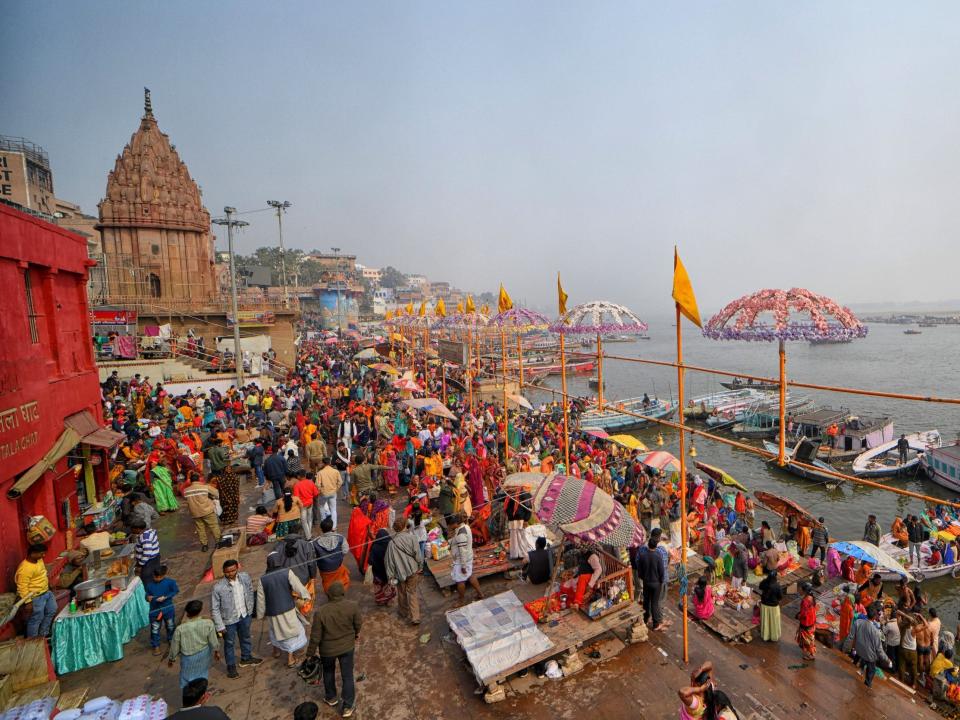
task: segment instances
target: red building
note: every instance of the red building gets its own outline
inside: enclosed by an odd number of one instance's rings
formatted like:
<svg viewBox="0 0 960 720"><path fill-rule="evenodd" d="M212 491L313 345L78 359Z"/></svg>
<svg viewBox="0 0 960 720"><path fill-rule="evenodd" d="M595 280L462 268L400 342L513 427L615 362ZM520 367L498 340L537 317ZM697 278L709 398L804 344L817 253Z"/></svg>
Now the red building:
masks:
<svg viewBox="0 0 960 720"><path fill-rule="evenodd" d="M49 564L70 542L68 534L83 506L108 489L107 449L115 443L118 435L103 427L99 385L90 336L86 285L89 262L84 238L9 207L0 204L0 285L4 299L0 322L0 538L0 593L14 590L13 575L28 546L27 528L30 517L42 515L56 528L46 560Z"/></svg>

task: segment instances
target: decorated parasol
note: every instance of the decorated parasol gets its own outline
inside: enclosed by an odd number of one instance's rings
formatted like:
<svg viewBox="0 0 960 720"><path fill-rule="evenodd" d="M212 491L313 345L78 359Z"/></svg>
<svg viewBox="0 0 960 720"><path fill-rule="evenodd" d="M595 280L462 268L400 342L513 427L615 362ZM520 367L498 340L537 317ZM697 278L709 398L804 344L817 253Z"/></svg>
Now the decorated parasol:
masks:
<svg viewBox="0 0 960 720"><path fill-rule="evenodd" d="M490 318L490 324L501 329L501 342L503 342L504 330L512 330L516 333L518 378L519 386L522 392L524 383L523 368L523 357L522 334L531 330L542 330L548 328L550 323L549 319L544 315L535 311L519 307L513 307Z"/></svg>
<svg viewBox="0 0 960 720"><path fill-rule="evenodd" d="M399 371L392 365L388 363L373 363L368 368L393 375L399 375Z"/></svg>
<svg viewBox="0 0 960 720"><path fill-rule="evenodd" d="M793 288L789 290L764 289L730 302L707 322L702 333L707 337L719 340L779 341L779 370L780 400L778 464L782 466L786 464L785 447L786 363L785 340L844 340L864 337L869 329L851 311L825 296L800 288Z"/></svg>
<svg viewBox="0 0 960 720"><path fill-rule="evenodd" d="M617 334L641 334L649 328L639 317L626 307L608 301L592 301L574 307L562 316L550 327L551 331L562 335L573 334L596 335L598 383L598 412L603 413L603 388L602 335L610 333Z"/></svg>
<svg viewBox="0 0 960 720"><path fill-rule="evenodd" d="M675 456L668 452L664 451L652 451L638 456L638 461L642 464L651 467L666 473L680 473L680 462Z"/></svg>
<svg viewBox="0 0 960 720"><path fill-rule="evenodd" d="M532 508L540 521L574 537L615 547L636 547L645 543L644 527L635 521L622 505L592 482L555 473L545 476L534 473L518 473L507 477L503 483L508 487L531 486Z"/></svg>
<svg viewBox="0 0 960 720"><path fill-rule="evenodd" d="M437 398L428 397L428 398L409 399L403 401L408 407L452 420L457 420L456 416Z"/></svg>

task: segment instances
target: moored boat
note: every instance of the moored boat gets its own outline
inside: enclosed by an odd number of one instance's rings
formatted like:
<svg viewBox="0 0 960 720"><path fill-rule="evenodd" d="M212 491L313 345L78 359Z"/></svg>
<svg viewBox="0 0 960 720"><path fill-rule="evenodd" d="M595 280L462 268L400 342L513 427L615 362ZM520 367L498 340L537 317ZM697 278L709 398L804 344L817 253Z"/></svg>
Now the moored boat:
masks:
<svg viewBox="0 0 960 720"><path fill-rule="evenodd" d="M922 334L922 331L914 329L906 329L908 330L904 330L904 334L909 335L917 335Z"/></svg>
<svg viewBox="0 0 960 720"><path fill-rule="evenodd" d="M719 383L726 388L736 390L746 388L769 391L779 389L779 383L770 383L754 382L751 378L744 382L740 377L735 377L733 381L723 382Z"/></svg>
<svg viewBox="0 0 960 720"><path fill-rule="evenodd" d="M842 480L831 473L837 472L832 467L817 458L818 445L807 438L802 438L795 446L786 450L786 464L782 467L786 471L803 478L818 481L830 485L838 485ZM778 453L778 444L768 441L763 441L764 449L773 453ZM771 463L776 463L776 458L770 460Z"/></svg>
<svg viewBox="0 0 960 720"><path fill-rule="evenodd" d="M955 444L938 448L931 448L921 456L920 462L928 477L938 484L955 492L960 492L960 445Z"/></svg>
<svg viewBox="0 0 960 720"><path fill-rule="evenodd" d="M922 543L920 547L921 558L920 565L910 562L908 548L901 548L891 533L882 535L879 547L891 557L919 582L925 580L950 575L955 578L960 577L960 559L953 563L932 565L928 563L931 553L929 543ZM888 568L880 567L875 569L884 581L896 581L902 574Z"/></svg>
<svg viewBox="0 0 960 720"><path fill-rule="evenodd" d="M875 447L860 454L854 459L852 468L855 475L865 477L879 477L895 475L914 471L920 463L921 455L932 448L941 447L941 435L936 429L924 432L908 434L905 438L909 444L906 461L901 463L898 448L899 439L892 440Z"/></svg>
<svg viewBox="0 0 960 720"><path fill-rule="evenodd" d="M588 383L589 388L594 389L598 389L600 384L599 378L594 375L589 378ZM605 380L603 384L606 388L606 384Z"/></svg>
<svg viewBox="0 0 960 720"><path fill-rule="evenodd" d="M684 409L684 416L693 419L702 419L707 417L719 408L726 407L736 403L745 404L768 397L766 393L752 389L738 390L731 390L727 389L701 396L691 398Z"/></svg>
<svg viewBox="0 0 960 720"><path fill-rule="evenodd" d="M580 423L581 429L598 429L612 434L641 427L648 424L648 420L623 412L624 410L656 419L668 419L676 413L676 403L656 398L652 399L636 398L629 399L605 403L603 412L598 412L595 406L580 416Z"/></svg>

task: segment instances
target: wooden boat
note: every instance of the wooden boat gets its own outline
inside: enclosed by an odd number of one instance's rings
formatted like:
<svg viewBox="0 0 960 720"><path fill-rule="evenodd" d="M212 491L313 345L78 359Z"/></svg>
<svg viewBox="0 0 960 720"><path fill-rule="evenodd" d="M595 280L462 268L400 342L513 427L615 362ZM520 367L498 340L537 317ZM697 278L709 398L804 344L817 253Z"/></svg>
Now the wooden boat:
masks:
<svg viewBox="0 0 960 720"><path fill-rule="evenodd" d="M533 378L561 374L561 367L559 363L544 365L524 366L524 375ZM584 374L592 372L595 368L595 360L589 360L587 361L581 361L567 362L566 369L568 374Z"/></svg>
<svg viewBox="0 0 960 720"><path fill-rule="evenodd" d="M736 376L733 381L719 383L726 388L736 390L747 388L758 390L770 391L779 389L779 383L768 383L754 382L751 378L745 382Z"/></svg>
<svg viewBox="0 0 960 720"><path fill-rule="evenodd" d="M936 430L909 434L904 437L910 445L906 462L900 464L899 453L897 448L899 439L892 440L860 454L854 459L852 468L855 475L866 477L879 477L895 475L914 471L919 464L921 455L930 449L940 447L942 443L940 433Z"/></svg>
<svg viewBox="0 0 960 720"><path fill-rule="evenodd" d="M589 377L588 384L589 388L594 389L598 389L600 384L598 376L594 376ZM606 383L604 380L604 387L606 387Z"/></svg>
<svg viewBox="0 0 960 720"><path fill-rule="evenodd" d="M922 334L922 331L914 329L906 329L908 330L904 330L904 334L909 335L917 335Z"/></svg>
<svg viewBox="0 0 960 720"><path fill-rule="evenodd" d="M960 445L956 444L938 448L932 448L923 454L920 462L928 477L938 484L955 492L960 492Z"/></svg>
<svg viewBox="0 0 960 720"><path fill-rule="evenodd" d="M920 545L921 561L919 566L910 562L908 548L902 548L898 546L892 534L888 533L881 536L879 548L889 555L904 567L918 582L948 575L954 578L960 577L960 559L949 565L943 564L933 566L926 564L931 553L929 545L925 543ZM879 567L875 569L884 581L896 581L902 576L894 570Z"/></svg>
<svg viewBox="0 0 960 720"><path fill-rule="evenodd" d="M754 389L732 390L729 389L691 398L684 410L684 416L693 419L704 419L720 408L727 408L733 405L746 405L752 402L769 397L766 393Z"/></svg>
<svg viewBox="0 0 960 720"><path fill-rule="evenodd" d="M884 416L872 417L854 414L847 408L818 407L798 414L792 414L788 419L788 430L795 439L806 438L820 445L818 458L832 462L851 461L865 451L894 439L894 428L892 419ZM831 426L836 426L836 433L831 440L830 431Z"/></svg>
<svg viewBox="0 0 960 720"><path fill-rule="evenodd" d="M818 527L820 524L814 515L804 508L792 500L766 491L755 491L754 495L759 503L776 514L782 517L789 515L797 516L799 525L811 527Z"/></svg>
<svg viewBox="0 0 960 720"><path fill-rule="evenodd" d="M621 411L625 410L657 419L668 419L676 413L676 403L656 398L648 400L648 404L644 406L644 398L633 398L613 402L605 403L603 412L598 412L595 405L580 416L581 429L599 429L611 434L636 429L650 423L646 420Z"/></svg>
<svg viewBox="0 0 960 720"><path fill-rule="evenodd" d="M744 492L748 492L747 488L722 469L715 467L699 461L695 461L695 467L716 481L728 486L734 487Z"/></svg>
<svg viewBox="0 0 960 720"><path fill-rule="evenodd" d="M751 405L734 409L719 410L706 420L707 425L714 429L728 428L738 423L743 423L749 418L761 412L770 411L778 405L778 399L773 396L768 396ZM804 407L812 401L806 397L799 397L791 398L789 393L787 393L785 406L786 412L791 413Z"/></svg>
<svg viewBox="0 0 960 720"><path fill-rule="evenodd" d="M925 328L929 328L936 327L936 323L930 322L919 322L917 327Z"/></svg>
<svg viewBox="0 0 960 720"><path fill-rule="evenodd" d="M781 468L802 478L822 482L830 486L837 486L842 480L829 473L835 472L834 468L818 459L817 455L818 445L806 438L802 438L793 448L788 448L786 452L786 464ZM763 441L764 449L775 454L779 451L778 445L769 441ZM768 461L776 464L776 457ZM798 463L813 466L813 468L808 468Z"/></svg>

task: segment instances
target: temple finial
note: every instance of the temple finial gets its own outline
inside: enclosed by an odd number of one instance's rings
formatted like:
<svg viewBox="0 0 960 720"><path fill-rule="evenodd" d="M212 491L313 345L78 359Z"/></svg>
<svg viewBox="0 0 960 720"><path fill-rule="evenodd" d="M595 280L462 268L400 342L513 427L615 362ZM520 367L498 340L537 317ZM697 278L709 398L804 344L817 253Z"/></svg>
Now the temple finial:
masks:
<svg viewBox="0 0 960 720"><path fill-rule="evenodd" d="M144 105L145 115L152 117L152 107L151 94L149 88L144 87Z"/></svg>

